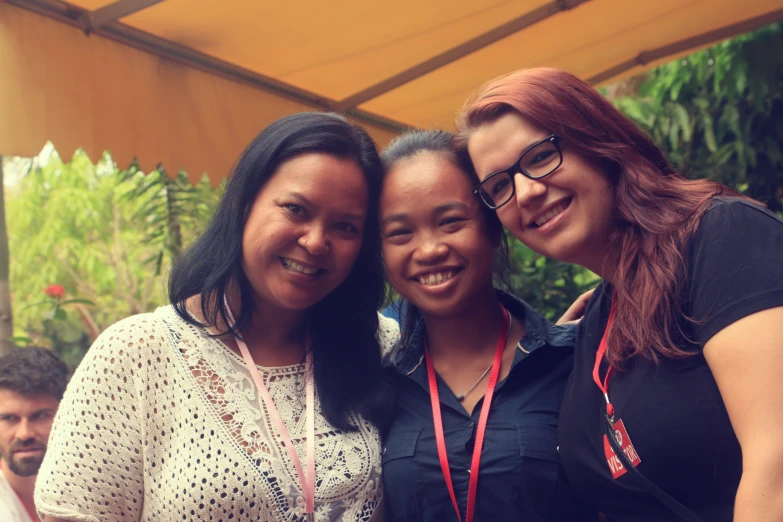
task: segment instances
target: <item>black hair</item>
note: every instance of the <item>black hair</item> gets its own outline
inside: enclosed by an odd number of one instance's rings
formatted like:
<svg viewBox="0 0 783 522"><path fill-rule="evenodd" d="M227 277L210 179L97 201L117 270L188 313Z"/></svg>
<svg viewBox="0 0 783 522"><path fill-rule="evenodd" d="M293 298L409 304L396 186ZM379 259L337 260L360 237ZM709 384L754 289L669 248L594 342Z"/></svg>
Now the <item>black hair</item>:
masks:
<svg viewBox="0 0 783 522"><path fill-rule="evenodd" d="M469 156L455 147L455 135L442 130L411 130L397 137L382 151L381 158L384 168L384 173L388 173L398 162L426 153L437 153L452 163L468 177L474 186L478 186L479 180ZM480 202L479 207L483 215L488 235L498 240L493 266L493 279L495 284L506 290L511 290L508 245L508 240L496 212ZM406 346L417 323L422 317L422 312L410 302L398 300L397 304L400 314L402 330L402 344Z"/></svg>
<svg viewBox="0 0 783 522"><path fill-rule="evenodd" d="M27 347L25 348L17 348L0 358L0 389L5 389L13 391L27 397L31 397L43 394L52 396L59 401L63 397L69 378L69 370L66 364L51 350L39 347Z"/></svg>
<svg viewBox="0 0 783 522"><path fill-rule="evenodd" d="M368 188L368 210L361 248L352 270L344 282L327 296L308 310L306 320L311 338L314 378L323 412L329 422L340 430L355 430L348 417L352 412L360 415L382 428L388 422L393 402L389 389L382 377L381 349L376 335L379 324L377 313L384 296L384 276L380 248L378 213L382 168L376 145L364 129L333 113L300 113L281 118L267 127L249 144L236 163L216 213L205 231L173 266L169 281L169 299L181 319L197 326L230 325L220 333L239 336L255 312L252 287L242 267L242 240L246 217L259 192L283 162L306 153L324 153L356 161L365 176ZM233 325L228 319L225 301L227 291L238 289L241 307ZM203 324L187 311L186 299L200 295Z"/></svg>

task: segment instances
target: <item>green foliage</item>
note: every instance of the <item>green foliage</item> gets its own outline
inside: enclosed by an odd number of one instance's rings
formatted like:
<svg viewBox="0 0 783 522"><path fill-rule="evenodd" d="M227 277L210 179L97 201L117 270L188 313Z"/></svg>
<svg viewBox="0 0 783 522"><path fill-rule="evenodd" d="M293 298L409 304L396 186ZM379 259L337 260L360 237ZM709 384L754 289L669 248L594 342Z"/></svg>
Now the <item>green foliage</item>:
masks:
<svg viewBox="0 0 783 522"><path fill-rule="evenodd" d="M636 94L612 99L618 108L645 130L666 153L673 164L679 166L687 176L707 177L728 185L767 203L770 208L779 212L783 209L783 39L780 24L774 24L664 65L650 72ZM514 271L512 282L516 293L550 319L557 319L581 292L597 284L599 278L585 269L564 264L539 256L517 242L512 242L512 261Z"/></svg>
<svg viewBox="0 0 783 522"><path fill-rule="evenodd" d="M599 277L585 268L557 261L536 253L509 235L511 267L511 282L514 293L525 301L551 321L556 321L581 294L597 285L600 281Z"/></svg>
<svg viewBox="0 0 783 522"><path fill-rule="evenodd" d="M163 242L151 232L160 220L153 198L160 197L159 190L141 191L152 179L138 172L120 173L107 155L95 167L84 153L77 152L68 164L55 157L45 166L28 172L6 203L11 257L10 278L15 319L15 336L29 338L37 344L50 344L73 365L80 359L90 342L90 322L98 332L120 319L134 314L151 311L166 302L166 274L171 255L161 255ZM45 299L43 291L50 284L62 285L66 291L63 303L71 303L67 315L49 322L33 304ZM220 191L207 190L208 184L202 182L186 197L203 197L193 207L210 214ZM199 214L180 220L183 242L196 235L206 222ZM178 201L174 208L184 213L186 203Z"/></svg>
<svg viewBox="0 0 783 522"><path fill-rule="evenodd" d="M778 23L718 44L708 49L664 65L650 72L639 90L638 96L613 99L616 106L643 128L668 155L673 164L678 165L687 176L710 178L733 187L768 204L775 211L783 210L783 95L783 37Z"/></svg>
<svg viewBox="0 0 783 522"><path fill-rule="evenodd" d="M76 153L69 164L55 158L45 166L32 169L10 196L6 206L11 252L11 284L15 317L15 342L23 344L50 342L73 366L89 344L86 323L92 319L98 331L126 316L151 310L165 303L165 274L170 263L207 223L223 190L212 190L205 179L193 187L182 172L171 178L161 169L146 176L135 167L119 173L107 155L96 168L83 153ZM778 23L670 63L651 71L635 96L614 97L613 101L622 111L646 130L675 163L689 176L706 176L735 187L780 211L783 206L783 39ZM598 283L599 277L583 268L546 259L511 238L511 282L515 292L551 320L556 320L580 294ZM46 318L32 304L45 299L42 290L52 283L65 287L64 305L70 301L68 312Z"/></svg>
<svg viewBox="0 0 783 522"><path fill-rule="evenodd" d="M121 174L122 199L135 202L138 206L131 218L143 224L144 234L142 240L146 245L154 245L156 249L155 254L143 262L153 264L156 275L160 275L164 266L176 260L182 252L183 245L193 238L183 237L193 230L200 230L207 223L218 203L223 190L213 190L207 177L203 177L196 185L192 185L184 171L179 171L175 177L169 177L162 167L146 175L135 164Z"/></svg>

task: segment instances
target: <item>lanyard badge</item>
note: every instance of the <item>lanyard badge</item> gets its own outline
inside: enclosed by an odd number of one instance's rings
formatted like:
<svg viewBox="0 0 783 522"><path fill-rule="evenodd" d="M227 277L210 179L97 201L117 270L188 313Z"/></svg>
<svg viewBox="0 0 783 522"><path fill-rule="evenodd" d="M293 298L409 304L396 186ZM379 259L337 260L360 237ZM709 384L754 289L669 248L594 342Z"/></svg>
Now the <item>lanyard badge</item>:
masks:
<svg viewBox="0 0 783 522"><path fill-rule="evenodd" d="M600 378L600 365L607 351L609 330L612 324L615 310L613 299L608 321L597 352L593 372L594 381L603 394L606 402L606 418L613 428L615 439L629 462L635 467L641 464L641 460L633 445L623 422L614 418L615 411L608 394L609 386L613 371L611 365L608 369L603 383ZM602 437L605 455L612 478L616 479L628 472L617 456L611 446L605 433Z"/></svg>

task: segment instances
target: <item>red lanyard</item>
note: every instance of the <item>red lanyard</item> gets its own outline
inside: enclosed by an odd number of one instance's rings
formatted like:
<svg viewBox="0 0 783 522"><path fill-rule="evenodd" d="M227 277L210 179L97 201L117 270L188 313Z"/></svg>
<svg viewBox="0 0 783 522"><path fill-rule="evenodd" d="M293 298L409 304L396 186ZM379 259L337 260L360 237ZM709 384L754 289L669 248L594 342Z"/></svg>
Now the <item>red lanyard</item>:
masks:
<svg viewBox="0 0 783 522"><path fill-rule="evenodd" d="M498 337L497 345L489 380L485 394L478 424L470 472L466 518L465 522L473 522L481 454L491 402L501 367L503 354L507 340L507 333L509 321L508 313L503 307L503 323ZM425 339L425 354L438 454L442 471L458 520L462 521L455 495L449 465L442 420L436 375L428 349L428 345Z"/></svg>
<svg viewBox="0 0 783 522"><path fill-rule="evenodd" d="M607 413L611 419L614 415L614 408L610 401L608 394L609 383L614 369L610 365L602 383L599 372L600 365L607 351L609 331L613 321L614 311L614 299L612 303L608 320L596 356L593 372L593 377L594 381L604 395L607 405Z"/></svg>

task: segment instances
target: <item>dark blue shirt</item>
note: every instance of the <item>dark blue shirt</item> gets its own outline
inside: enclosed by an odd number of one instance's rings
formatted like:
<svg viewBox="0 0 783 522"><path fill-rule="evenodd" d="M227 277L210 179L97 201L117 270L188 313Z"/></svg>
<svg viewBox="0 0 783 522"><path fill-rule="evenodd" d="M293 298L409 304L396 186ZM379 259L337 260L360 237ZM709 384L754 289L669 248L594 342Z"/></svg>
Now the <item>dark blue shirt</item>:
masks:
<svg viewBox="0 0 783 522"><path fill-rule="evenodd" d="M478 485L475 521L557 521L580 522L592 519L588 513L580 512L559 468L557 437L559 411L567 379L572 368L574 328L553 326L524 302L508 294L500 293L501 302L517 320L524 321L526 333L520 343L524 350L518 348L508 376L497 385L490 411L482 454ZM409 344L395 352L389 374L396 393L396 418L385 441L383 453L383 472L388 513L393 521L449 522L458 520L442 474L437 452L426 368L423 359L425 325L423 320L417 324ZM483 399L475 407L472 415L468 414L449 387L439 377L438 381L445 437L454 489L463 519L466 509L469 473L477 424Z"/></svg>

